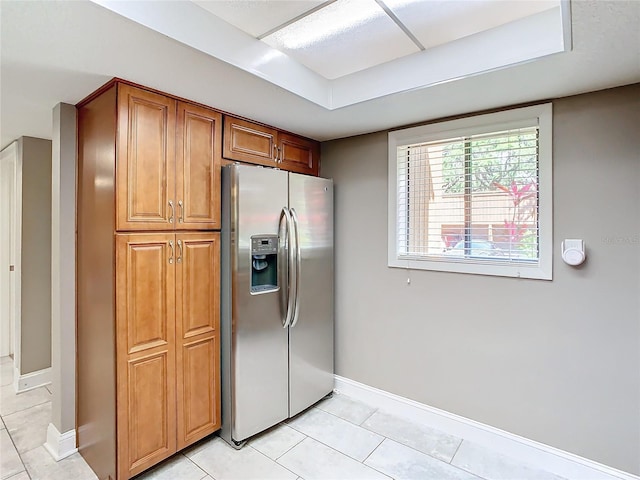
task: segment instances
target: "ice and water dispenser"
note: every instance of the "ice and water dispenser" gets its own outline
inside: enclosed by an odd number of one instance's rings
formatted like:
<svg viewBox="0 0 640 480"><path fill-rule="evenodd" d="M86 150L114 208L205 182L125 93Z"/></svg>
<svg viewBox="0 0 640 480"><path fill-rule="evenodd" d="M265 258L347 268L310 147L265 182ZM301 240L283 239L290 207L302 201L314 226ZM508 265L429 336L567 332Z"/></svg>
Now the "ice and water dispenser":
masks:
<svg viewBox="0 0 640 480"><path fill-rule="evenodd" d="M250 289L251 293L264 293L278 290L278 235L259 235L251 237L251 278Z"/></svg>

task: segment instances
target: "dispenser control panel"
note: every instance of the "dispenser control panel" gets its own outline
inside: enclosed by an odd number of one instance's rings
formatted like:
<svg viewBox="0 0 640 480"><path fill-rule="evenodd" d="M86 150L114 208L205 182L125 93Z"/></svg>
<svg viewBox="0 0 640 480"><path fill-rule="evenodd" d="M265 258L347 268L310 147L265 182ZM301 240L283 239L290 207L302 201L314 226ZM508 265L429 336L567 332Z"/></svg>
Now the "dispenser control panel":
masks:
<svg viewBox="0 0 640 480"><path fill-rule="evenodd" d="M278 246L278 235L266 235L264 236L255 236L251 238L252 245L251 250L252 255L261 254L276 254Z"/></svg>
<svg viewBox="0 0 640 480"><path fill-rule="evenodd" d="M278 235L257 235L251 237L251 283L250 288L252 294L258 294L278 291Z"/></svg>

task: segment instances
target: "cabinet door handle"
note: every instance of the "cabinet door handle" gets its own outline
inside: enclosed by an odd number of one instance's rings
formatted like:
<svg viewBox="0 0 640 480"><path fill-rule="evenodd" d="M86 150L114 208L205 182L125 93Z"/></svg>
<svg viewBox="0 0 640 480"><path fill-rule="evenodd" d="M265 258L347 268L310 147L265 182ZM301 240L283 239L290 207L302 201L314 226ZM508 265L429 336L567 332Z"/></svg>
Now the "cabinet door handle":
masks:
<svg viewBox="0 0 640 480"><path fill-rule="evenodd" d="M182 200L179 200L178 203L179 210L178 223L183 223L184 209Z"/></svg>
<svg viewBox="0 0 640 480"><path fill-rule="evenodd" d="M169 264L173 264L174 254L174 244L173 240L170 240L169 243L169 248L171 249L171 253L168 262Z"/></svg>
<svg viewBox="0 0 640 480"><path fill-rule="evenodd" d="M182 262L183 250L183 245L181 240L179 240L177 241L178 249L178 256L176 260L177 263L181 263Z"/></svg>
<svg viewBox="0 0 640 480"><path fill-rule="evenodd" d="M273 144L273 148L274 158L275 163L278 163L279 161L278 157L279 155L279 149L277 145L275 144Z"/></svg>
<svg viewBox="0 0 640 480"><path fill-rule="evenodd" d="M169 223L172 224L174 219L175 212L174 205L172 200L169 200L168 203L171 210L171 211L169 219Z"/></svg>

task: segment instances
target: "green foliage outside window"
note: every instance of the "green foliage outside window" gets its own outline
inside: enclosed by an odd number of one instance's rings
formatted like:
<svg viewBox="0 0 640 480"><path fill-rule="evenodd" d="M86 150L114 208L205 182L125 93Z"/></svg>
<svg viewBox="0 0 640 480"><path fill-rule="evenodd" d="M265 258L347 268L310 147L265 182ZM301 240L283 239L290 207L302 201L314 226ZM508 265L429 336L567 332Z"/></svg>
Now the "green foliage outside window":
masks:
<svg viewBox="0 0 640 480"><path fill-rule="evenodd" d="M537 182L537 143L536 132L523 134L519 133L483 138L462 140L446 144L443 149L443 194L465 193L465 156L471 161L469 167L471 192L475 193L496 191L500 189L495 185L524 185ZM465 143L469 149L465 153Z"/></svg>

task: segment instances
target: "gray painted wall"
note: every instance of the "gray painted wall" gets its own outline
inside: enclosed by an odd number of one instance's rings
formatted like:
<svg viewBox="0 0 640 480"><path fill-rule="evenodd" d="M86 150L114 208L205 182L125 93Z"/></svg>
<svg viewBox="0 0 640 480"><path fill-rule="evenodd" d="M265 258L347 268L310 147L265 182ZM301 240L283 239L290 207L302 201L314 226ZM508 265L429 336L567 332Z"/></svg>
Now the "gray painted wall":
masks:
<svg viewBox="0 0 640 480"><path fill-rule="evenodd" d="M554 281L528 280L387 268L387 132L326 142L322 149L322 175L335 179L336 374L523 436L635 474L640 474L640 327L640 85L554 100ZM588 260L580 269L564 265L558 252L563 238L582 238L586 241Z"/></svg>
<svg viewBox="0 0 640 480"><path fill-rule="evenodd" d="M22 158L22 189L21 290L21 322L20 371L21 375L41 370L51 366L51 148L51 141L29 137L20 137L18 145L18 153Z"/></svg>

